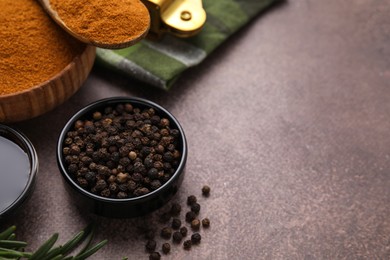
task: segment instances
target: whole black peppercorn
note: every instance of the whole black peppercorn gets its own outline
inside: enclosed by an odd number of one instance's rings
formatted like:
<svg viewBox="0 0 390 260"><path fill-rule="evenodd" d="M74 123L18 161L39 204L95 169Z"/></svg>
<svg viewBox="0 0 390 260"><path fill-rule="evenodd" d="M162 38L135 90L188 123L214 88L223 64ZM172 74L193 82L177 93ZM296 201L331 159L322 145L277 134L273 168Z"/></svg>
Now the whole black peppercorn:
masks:
<svg viewBox="0 0 390 260"><path fill-rule="evenodd" d="M163 164L164 171L165 170L171 170L172 169L172 165L170 163L166 162Z"/></svg>
<svg viewBox="0 0 390 260"><path fill-rule="evenodd" d="M119 199L123 199L128 197L128 194L125 192L121 191L117 193L117 198Z"/></svg>
<svg viewBox="0 0 390 260"><path fill-rule="evenodd" d="M186 240L185 242L184 240L183 247L185 250L190 250L192 245L192 244L191 240Z"/></svg>
<svg viewBox="0 0 390 260"><path fill-rule="evenodd" d="M129 113L132 112L133 108L133 106L131 104L127 103L124 105L124 110Z"/></svg>
<svg viewBox="0 0 390 260"><path fill-rule="evenodd" d="M118 185L119 191L127 192L128 191L128 187L127 183L123 184L120 184Z"/></svg>
<svg viewBox="0 0 390 260"><path fill-rule="evenodd" d="M143 184L147 186L150 186L151 184L151 179L149 177L145 177L143 180ZM152 190L155 188L151 187Z"/></svg>
<svg viewBox="0 0 390 260"><path fill-rule="evenodd" d="M85 179L89 182L87 183L92 184L96 181L96 174L94 172L90 171L89 173L88 171L85 175Z"/></svg>
<svg viewBox="0 0 390 260"><path fill-rule="evenodd" d="M132 193L136 196L141 196L146 194L150 192L148 188L144 187L139 187L141 188L138 188Z"/></svg>
<svg viewBox="0 0 390 260"><path fill-rule="evenodd" d="M171 225L173 229L177 230L180 229L181 225L181 220L177 218L173 218L172 223L172 225Z"/></svg>
<svg viewBox="0 0 390 260"><path fill-rule="evenodd" d="M181 242L183 238L182 234L178 231L175 231L172 236L173 242L178 244L181 243Z"/></svg>
<svg viewBox="0 0 390 260"><path fill-rule="evenodd" d="M113 183L117 180L116 176L112 174L112 176L111 174L107 181L111 184L112 183Z"/></svg>
<svg viewBox="0 0 390 260"><path fill-rule="evenodd" d="M152 182L151 180L150 187L152 190L156 190L161 187L161 182L158 180L153 180Z"/></svg>
<svg viewBox="0 0 390 260"><path fill-rule="evenodd" d="M164 254L168 254L170 252L171 248L170 244L168 243L163 243L162 246L162 251Z"/></svg>
<svg viewBox="0 0 390 260"><path fill-rule="evenodd" d="M191 205L197 202L197 200L196 196L192 195L191 195L187 197L187 205Z"/></svg>
<svg viewBox="0 0 390 260"><path fill-rule="evenodd" d="M137 188L137 184L133 181L131 180L127 182L127 187L130 192L132 192Z"/></svg>
<svg viewBox="0 0 390 260"><path fill-rule="evenodd" d="M210 194L211 188L209 186L205 185L202 187L202 192L203 196L208 197Z"/></svg>
<svg viewBox="0 0 390 260"><path fill-rule="evenodd" d="M77 178L77 181L80 186L84 188L88 187L88 181L84 178L81 177Z"/></svg>
<svg viewBox="0 0 390 260"><path fill-rule="evenodd" d="M191 206L191 211L197 214L199 213L201 207L199 203L193 203Z"/></svg>
<svg viewBox="0 0 390 260"><path fill-rule="evenodd" d="M63 150L63 154L65 155L69 155L70 153L70 148L68 147L64 147Z"/></svg>
<svg viewBox="0 0 390 260"><path fill-rule="evenodd" d="M114 192L112 193L117 193L119 190L119 186L115 183L111 183L109 186L110 191Z"/></svg>
<svg viewBox="0 0 390 260"><path fill-rule="evenodd" d="M135 160L137 157L137 153L134 151L130 151L128 155L128 156L131 160Z"/></svg>
<svg viewBox="0 0 390 260"><path fill-rule="evenodd" d="M151 168L148 172L148 176L152 179L157 179L158 177L158 170L155 168Z"/></svg>
<svg viewBox="0 0 390 260"><path fill-rule="evenodd" d="M154 163L152 158L149 156L147 156L144 160L144 166L149 169L153 167L153 163Z"/></svg>
<svg viewBox="0 0 390 260"><path fill-rule="evenodd" d="M190 211L186 213L185 218L187 222L191 223L196 217L196 213L192 212L194 211Z"/></svg>
<svg viewBox="0 0 390 260"><path fill-rule="evenodd" d="M155 240L148 240L145 246L146 251L151 253L155 251L157 244Z"/></svg>
<svg viewBox="0 0 390 260"><path fill-rule="evenodd" d="M193 235L192 233L191 240L192 244L199 244L201 240L201 235L198 233L194 233Z"/></svg>
<svg viewBox="0 0 390 260"><path fill-rule="evenodd" d="M110 197L111 193L109 189L107 188L106 188L102 191L101 191L100 195L103 197Z"/></svg>
<svg viewBox="0 0 390 260"><path fill-rule="evenodd" d="M191 221L191 228L196 231L198 231L200 228L200 223L199 219L193 219L195 220Z"/></svg>
<svg viewBox="0 0 390 260"><path fill-rule="evenodd" d="M163 136L169 136L170 132L168 129L164 128L160 130L160 134Z"/></svg>
<svg viewBox="0 0 390 260"><path fill-rule="evenodd" d="M170 152L166 152L165 154L164 152L163 159L168 162L169 162L173 161L174 157L173 159L173 154Z"/></svg>
<svg viewBox="0 0 390 260"><path fill-rule="evenodd" d="M162 177L162 181L165 183L166 182L171 178L171 174L167 173L165 173Z"/></svg>
<svg viewBox="0 0 390 260"><path fill-rule="evenodd" d="M119 164L126 167L126 166L130 164L130 162L131 162L129 158L125 157L124 157L120 159L119 160Z"/></svg>
<svg viewBox="0 0 390 260"><path fill-rule="evenodd" d="M153 163L153 167L157 169L158 170L163 170L164 165L163 164L161 161L156 161Z"/></svg>
<svg viewBox="0 0 390 260"><path fill-rule="evenodd" d="M149 255L149 260L160 260L161 258L161 257L160 253L156 252L154 252Z"/></svg>
<svg viewBox="0 0 390 260"><path fill-rule="evenodd" d="M144 146L143 148L142 146L141 152L140 150L141 155L146 156L151 153L151 148L146 146Z"/></svg>
<svg viewBox="0 0 390 260"><path fill-rule="evenodd" d="M181 134L180 133L179 130L175 129L171 129L171 132L172 136L177 137Z"/></svg>
<svg viewBox="0 0 390 260"><path fill-rule="evenodd" d="M98 111L97 111L93 113L93 119L96 120L100 120L102 118L102 114Z"/></svg>
<svg viewBox="0 0 390 260"><path fill-rule="evenodd" d="M181 233L183 237L187 236L188 230L185 226L184 226L180 228L180 233Z"/></svg>
<svg viewBox="0 0 390 260"><path fill-rule="evenodd" d="M67 145L71 145L73 143L73 139L69 137L68 137L64 140L64 144ZM68 146L67 148L69 148Z"/></svg>
<svg viewBox="0 0 390 260"><path fill-rule="evenodd" d="M118 182L119 183L123 183L127 182L127 181L129 177L130 176L126 173L121 172L119 173L118 173L116 177Z"/></svg>
<svg viewBox="0 0 390 260"><path fill-rule="evenodd" d="M160 121L160 125L163 127L165 127L169 126L170 123L168 119L166 118L162 118Z"/></svg>
<svg viewBox="0 0 390 260"><path fill-rule="evenodd" d="M160 117L157 115L153 115L151 118L151 120L152 124L157 125L155 124L159 124L160 120Z"/></svg>
<svg viewBox="0 0 390 260"><path fill-rule="evenodd" d="M166 239L170 239L172 235L172 229L169 227L164 227L161 231L161 237Z"/></svg>
<svg viewBox="0 0 390 260"><path fill-rule="evenodd" d="M107 184L105 180L101 179L97 181L95 187L95 188L97 191L101 191L107 187Z"/></svg>
<svg viewBox="0 0 390 260"><path fill-rule="evenodd" d="M75 174L78 170L78 166L75 164L70 164L68 167L68 172L72 174Z"/></svg>
<svg viewBox="0 0 390 260"><path fill-rule="evenodd" d="M138 173L133 173L131 177L131 178L134 182L138 183L142 182L143 178L142 174Z"/></svg>
<svg viewBox="0 0 390 260"><path fill-rule="evenodd" d="M174 150L173 152L173 156L175 159L179 159L181 157L181 153L177 150Z"/></svg>
<svg viewBox="0 0 390 260"><path fill-rule="evenodd" d="M142 162L135 162L134 165L134 171L137 172L142 173L145 169L145 167Z"/></svg>
<svg viewBox="0 0 390 260"><path fill-rule="evenodd" d="M210 220L208 218L204 218L202 221L202 225L204 228L208 228L210 225Z"/></svg>

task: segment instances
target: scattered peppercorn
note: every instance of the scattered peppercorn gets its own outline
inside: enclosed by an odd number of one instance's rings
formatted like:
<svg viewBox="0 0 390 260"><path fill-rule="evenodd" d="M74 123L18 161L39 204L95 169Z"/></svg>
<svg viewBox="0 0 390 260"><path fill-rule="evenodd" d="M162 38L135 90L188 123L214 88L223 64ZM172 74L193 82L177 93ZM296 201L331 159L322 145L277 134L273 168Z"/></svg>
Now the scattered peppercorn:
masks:
<svg viewBox="0 0 390 260"><path fill-rule="evenodd" d="M128 103L121 103L114 106L109 106L91 113L89 117L77 120L74 124L73 128L68 131L64 140L62 151L67 170L81 187L93 193L101 196L120 199L141 196L158 189L171 178L179 164L181 156L179 149L179 130L174 128L170 120L157 113L154 108L137 108ZM180 209L175 208L172 214L179 215ZM129 186L128 181L134 182ZM118 186L110 185L114 183Z"/></svg>
<svg viewBox="0 0 390 260"><path fill-rule="evenodd" d="M208 197L210 194L211 189L208 185L204 185L202 188L202 192L203 196Z"/></svg>
<svg viewBox="0 0 390 260"><path fill-rule="evenodd" d="M194 203L198 202L197 201L197 200L196 196L192 195L191 195L189 196L188 196L187 200L187 204L190 206Z"/></svg>
<svg viewBox="0 0 390 260"><path fill-rule="evenodd" d="M208 218L204 218L202 221L202 225L204 228L208 228L210 225L210 220Z"/></svg>
<svg viewBox="0 0 390 260"><path fill-rule="evenodd" d="M194 202L191 206L191 211L197 214L199 213L201 207L200 204L195 202L195 204Z"/></svg>
<svg viewBox="0 0 390 260"><path fill-rule="evenodd" d="M145 246L146 251L151 253L155 251L156 247L157 244L155 240L148 240Z"/></svg>
<svg viewBox="0 0 390 260"><path fill-rule="evenodd" d="M162 251L164 254L168 254L170 252L171 248L170 244L168 243L163 243L162 246Z"/></svg>
<svg viewBox="0 0 390 260"><path fill-rule="evenodd" d="M168 227L164 227L161 231L161 237L166 239L170 239L172 235L172 229Z"/></svg>
<svg viewBox="0 0 390 260"><path fill-rule="evenodd" d="M181 225L181 220L177 218L174 218L172 221L172 225L171 225L173 229L177 230L180 229Z"/></svg>
<svg viewBox="0 0 390 260"><path fill-rule="evenodd" d="M196 213L192 212L194 211L190 211L186 213L185 217L187 222L191 223L191 221L193 221L196 217Z"/></svg>
<svg viewBox="0 0 390 260"><path fill-rule="evenodd" d="M185 250L190 250L192 245L192 244L191 240L186 240L185 242L184 240L183 247Z"/></svg>
<svg viewBox="0 0 390 260"><path fill-rule="evenodd" d="M188 231L188 229L184 226L180 228L180 232L184 238L185 236L186 238Z"/></svg>
<svg viewBox="0 0 390 260"><path fill-rule="evenodd" d="M175 231L172 236L173 242L178 244L182 241L183 237L183 236L179 231Z"/></svg>
<svg viewBox="0 0 390 260"><path fill-rule="evenodd" d="M191 228L196 231L198 231L200 228L200 223L199 219L194 219L191 223Z"/></svg>
<svg viewBox="0 0 390 260"><path fill-rule="evenodd" d="M150 254L149 259L150 260L160 260L161 258L161 257L160 253L156 252L154 252Z"/></svg>
<svg viewBox="0 0 390 260"><path fill-rule="evenodd" d="M201 240L201 235L198 233L194 233L193 235L192 233L191 240L192 244L199 244Z"/></svg>

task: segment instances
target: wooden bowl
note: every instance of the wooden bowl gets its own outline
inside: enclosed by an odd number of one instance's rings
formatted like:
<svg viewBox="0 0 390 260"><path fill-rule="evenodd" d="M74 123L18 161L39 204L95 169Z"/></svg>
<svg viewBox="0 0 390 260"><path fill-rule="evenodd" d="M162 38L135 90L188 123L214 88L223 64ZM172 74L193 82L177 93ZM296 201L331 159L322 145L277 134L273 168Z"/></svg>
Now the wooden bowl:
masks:
<svg viewBox="0 0 390 260"><path fill-rule="evenodd" d="M75 57L72 62L67 65L61 72L49 80L41 83L41 84L26 90L6 95L0 95L0 122L8 123L21 121L35 117L45 113L51 110L65 101L73 95L81 86L84 81L85 81L91 70L95 59L96 49L94 46L86 45L85 49L80 55Z"/></svg>

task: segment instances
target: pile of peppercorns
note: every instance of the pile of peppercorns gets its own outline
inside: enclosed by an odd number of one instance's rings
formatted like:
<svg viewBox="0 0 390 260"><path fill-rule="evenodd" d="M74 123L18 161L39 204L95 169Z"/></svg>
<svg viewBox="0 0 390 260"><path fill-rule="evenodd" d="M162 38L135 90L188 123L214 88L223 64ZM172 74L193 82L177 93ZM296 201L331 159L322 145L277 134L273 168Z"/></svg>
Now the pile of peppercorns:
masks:
<svg viewBox="0 0 390 260"><path fill-rule="evenodd" d="M169 240L172 238L172 243L179 245L184 239L183 246L184 250L190 250L192 246L200 244L201 240L200 227L206 228L210 228L210 220L204 217L201 221L198 219L201 207L195 195L191 195L187 197L187 204L190 209L185 215L185 223L186 221L193 232L190 239L186 239L189 229L184 224L180 218L180 214L182 210L180 203L172 203L170 210L168 212L161 214L160 219L161 223L170 223L170 226L165 226L161 229L160 234L161 238L165 240ZM145 234L148 240L145 246L146 251L150 253L149 258L151 260L157 260L161 258L161 254L157 251L157 243L155 239L155 232ZM164 254L169 254L171 250L171 244L168 242L162 242L161 251ZM210 187L206 185L202 189L202 196L208 197L210 193Z"/></svg>
<svg viewBox="0 0 390 260"><path fill-rule="evenodd" d="M99 111L95 111L89 118L77 120L71 130L67 132L62 151L67 170L81 187L95 194L105 197L122 199L144 195L159 188L172 177L181 159L181 153L179 149L179 143L180 133L178 129L172 128L170 120L157 114L154 108L139 109L128 102L114 106L108 106Z"/></svg>

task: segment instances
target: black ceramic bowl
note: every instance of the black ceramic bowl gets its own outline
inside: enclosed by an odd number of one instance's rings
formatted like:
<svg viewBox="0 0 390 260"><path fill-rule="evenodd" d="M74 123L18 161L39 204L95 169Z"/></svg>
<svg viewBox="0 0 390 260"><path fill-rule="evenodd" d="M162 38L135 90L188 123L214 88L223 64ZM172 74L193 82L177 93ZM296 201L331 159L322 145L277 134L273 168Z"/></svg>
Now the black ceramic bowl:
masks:
<svg viewBox="0 0 390 260"><path fill-rule="evenodd" d="M38 159L37 154L33 146L26 136L14 129L5 125L0 125L0 205L0 220L10 216L28 199L33 191L35 181L35 177L38 171Z"/></svg>
<svg viewBox="0 0 390 260"><path fill-rule="evenodd" d="M172 114L162 107L148 100L138 98L120 97L114 97L97 101L85 107L79 111L67 122L60 135L57 148L57 160L59 168L69 192L78 206L100 216L118 218L125 218L141 216L151 212L161 207L175 195L182 183L187 156L187 142L182 128L179 123ZM68 132L72 129L78 119L90 119L95 111L100 111L109 106L114 107L118 104L123 104L129 103L136 107L141 109L148 108L153 108L159 116L169 119L171 128L179 129L179 134L177 148L181 154L178 165L169 180L159 188L144 195L121 199L104 197L93 193L90 191L81 187L72 175L68 172L65 161L65 157L63 153L64 141Z"/></svg>

